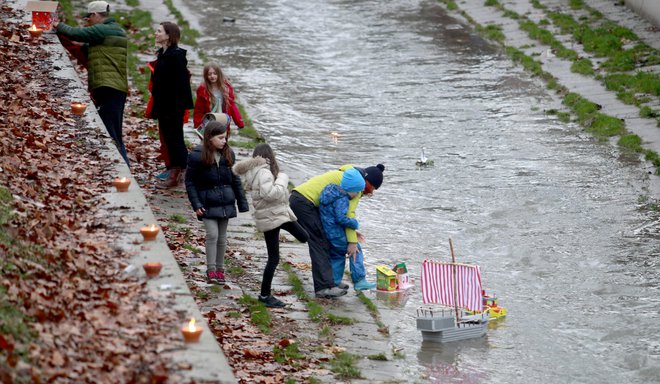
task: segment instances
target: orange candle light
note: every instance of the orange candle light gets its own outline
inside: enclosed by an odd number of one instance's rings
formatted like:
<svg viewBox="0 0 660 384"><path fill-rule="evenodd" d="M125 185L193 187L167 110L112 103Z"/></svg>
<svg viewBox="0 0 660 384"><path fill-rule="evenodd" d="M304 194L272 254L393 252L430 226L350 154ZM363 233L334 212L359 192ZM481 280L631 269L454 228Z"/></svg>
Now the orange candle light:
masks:
<svg viewBox="0 0 660 384"><path fill-rule="evenodd" d="M162 269L162 264L158 262L148 262L143 264L143 268L148 278L153 278L159 275L159 274Z"/></svg>
<svg viewBox="0 0 660 384"><path fill-rule="evenodd" d="M127 192L130 184L131 183L130 179L126 178L127 177L123 177L121 178L117 178L113 180L113 186L116 188L117 192Z"/></svg>
<svg viewBox="0 0 660 384"><path fill-rule="evenodd" d="M151 241L155 240L158 234L159 230L159 229L154 223L150 226L141 228L140 231L144 239L144 241Z"/></svg>
<svg viewBox="0 0 660 384"><path fill-rule="evenodd" d="M41 35L43 31L42 29L36 28L36 26L37 25L33 24L32 25L28 30L32 37L33 38L39 38Z"/></svg>
<svg viewBox="0 0 660 384"><path fill-rule="evenodd" d="M85 103L77 102L72 102L71 105L71 110L74 115L79 115L77 116L83 115L86 109L86 105Z"/></svg>
<svg viewBox="0 0 660 384"><path fill-rule="evenodd" d="M195 325L195 319L192 317L188 325L181 328L181 331L184 337L185 343L191 343L198 342L200 338L203 329Z"/></svg>

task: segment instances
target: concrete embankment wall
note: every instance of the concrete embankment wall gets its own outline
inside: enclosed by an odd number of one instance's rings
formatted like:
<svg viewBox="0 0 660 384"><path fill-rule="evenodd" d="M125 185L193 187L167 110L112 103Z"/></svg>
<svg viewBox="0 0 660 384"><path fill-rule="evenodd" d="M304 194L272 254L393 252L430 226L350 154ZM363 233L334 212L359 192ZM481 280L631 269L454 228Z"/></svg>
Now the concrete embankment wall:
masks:
<svg viewBox="0 0 660 384"><path fill-rule="evenodd" d="M155 241L143 242L139 231L142 227L158 222L143 191L118 152L89 96L86 85L81 79L67 52L54 33L44 33L35 44L39 44L46 52L44 59L52 70L49 75L64 80L68 87L63 93L66 97L52 99L53 103L68 103L73 100L86 103L88 107L84 115L77 118L76 124L81 130L80 140L88 140L93 142L109 164L114 164L115 176L129 178L131 183L127 192L118 193L110 185L110 180L105 180L108 186L107 191L103 196L107 203L100 208L113 218L114 226L109 226L107 230L122 233L111 246L123 251L127 255L131 255L130 264L123 272L145 282L153 301L142 305L153 305L156 301L161 306L167 306L184 315L185 319L196 318L203 331L198 343L184 343L178 329L172 329L173 337L181 337L179 348L166 350L161 353L171 359L173 368L170 372L171 380L177 382L207 382L233 384L237 383L227 359L199 309L182 272L163 235L159 234ZM144 262L159 262L164 266L158 277L147 279L141 267ZM6 4L17 10L26 10L27 0L16 0ZM27 26L31 24L31 15L26 13L20 23ZM84 163L87 159L81 157L79 161Z"/></svg>
<svg viewBox="0 0 660 384"><path fill-rule="evenodd" d="M625 4L631 9L643 17L651 22L655 27L660 28L660 0L625 0Z"/></svg>

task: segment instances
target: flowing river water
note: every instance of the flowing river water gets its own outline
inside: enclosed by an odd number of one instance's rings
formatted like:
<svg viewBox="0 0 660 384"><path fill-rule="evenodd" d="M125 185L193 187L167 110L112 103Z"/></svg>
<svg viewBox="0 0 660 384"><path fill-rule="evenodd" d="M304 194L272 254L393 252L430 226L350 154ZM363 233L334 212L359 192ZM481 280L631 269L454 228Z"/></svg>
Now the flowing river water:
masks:
<svg viewBox="0 0 660 384"><path fill-rule="evenodd" d="M187 0L199 18L204 49L226 70L255 124L276 151L282 167L296 183L346 163L364 166L385 164L385 181L373 198L361 201L358 214L366 238L365 257L371 280L375 278L375 265L404 261L417 283L422 259L450 260L448 238L452 238L457 261L480 264L484 285L496 294L510 315L491 324L486 338L442 346L423 343L415 327L414 312L421 304L419 288L402 295L372 295L390 329L393 345L403 349L411 381L512 383L545 382L559 383L660 382L660 287L658 223L642 207L649 195L646 177L638 160L621 155L615 145L599 143L575 125L562 123L542 111L560 106L560 102L498 50L452 18L433 0L319 0L227 1ZM422 147L435 166L420 168L415 165ZM237 19L234 23L222 22L224 16Z"/></svg>

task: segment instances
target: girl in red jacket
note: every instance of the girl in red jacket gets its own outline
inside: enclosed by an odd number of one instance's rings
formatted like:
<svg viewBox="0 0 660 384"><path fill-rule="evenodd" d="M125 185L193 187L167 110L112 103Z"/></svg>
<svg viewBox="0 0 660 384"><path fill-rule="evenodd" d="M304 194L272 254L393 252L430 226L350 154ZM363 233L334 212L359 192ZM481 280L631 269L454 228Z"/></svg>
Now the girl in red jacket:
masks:
<svg viewBox="0 0 660 384"><path fill-rule="evenodd" d="M233 89L217 63L212 62L205 65L203 71L203 81L199 86L196 92L196 99L193 118L194 126L199 132L204 116L208 113L219 113L223 112L228 114L239 129L245 127L239 111L235 103L235 99ZM227 138L231 130L227 127Z"/></svg>

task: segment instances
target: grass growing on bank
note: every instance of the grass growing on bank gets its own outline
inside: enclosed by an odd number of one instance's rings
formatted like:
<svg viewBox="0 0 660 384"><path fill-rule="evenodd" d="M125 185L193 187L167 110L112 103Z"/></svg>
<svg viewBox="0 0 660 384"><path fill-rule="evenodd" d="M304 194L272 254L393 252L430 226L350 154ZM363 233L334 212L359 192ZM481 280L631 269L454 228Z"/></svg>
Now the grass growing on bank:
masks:
<svg viewBox="0 0 660 384"><path fill-rule="evenodd" d="M284 347L278 345L274 346L273 350L274 360L279 363L289 362L292 360L300 360L306 357L300 351L297 343L292 343Z"/></svg>
<svg viewBox="0 0 660 384"><path fill-rule="evenodd" d="M265 334L270 334L271 330L270 326L271 320L270 315L265 305L252 296L245 294L239 299L239 303L245 305L249 310L252 323L256 326Z"/></svg>
<svg viewBox="0 0 660 384"><path fill-rule="evenodd" d="M329 362L331 371L337 375L341 379L347 380L350 379L357 379L362 378L361 372L356 365L359 358L358 356L345 352L341 352L336 354L334 359Z"/></svg>
<svg viewBox="0 0 660 384"><path fill-rule="evenodd" d="M562 33L571 35L576 42L583 45L584 50L597 56L608 58L598 68L608 73L603 76L597 76L605 85L608 89L617 92L617 97L625 103L639 106L649 99L644 95L652 95L657 97L660 90L660 75L654 72L638 71L634 74L624 73L644 67L660 64L660 52L640 41L638 37L633 32L610 21L602 21L600 16L592 12L592 19L585 19L580 22L575 21L572 16L557 12L547 12L548 16ZM596 72L577 72L594 76Z"/></svg>
<svg viewBox="0 0 660 384"><path fill-rule="evenodd" d="M304 302L308 310L308 316L312 321L317 322L325 321L334 325L348 325L352 324L356 321L351 318L333 314L316 301L310 298L305 291L302 282L297 275L290 263L282 263L282 269L287 273L289 282L292 286L292 290L299 300Z"/></svg>
<svg viewBox="0 0 660 384"><path fill-rule="evenodd" d="M169 220L175 223L184 224L182 223L187 223L188 220L187 219L184 215L180 214L176 213L178 214L174 214L170 215Z"/></svg>
<svg viewBox="0 0 660 384"><path fill-rule="evenodd" d="M609 137L621 135L626 133L623 121L619 119L600 113L600 106L590 101L575 93L569 93L564 98L563 103L569 107L577 116L578 121L588 131L598 137Z"/></svg>
<svg viewBox="0 0 660 384"><path fill-rule="evenodd" d="M231 258L226 258L226 272L230 274L231 275L238 277L242 276L247 272L239 265L238 265L236 261Z"/></svg>
<svg viewBox="0 0 660 384"><path fill-rule="evenodd" d="M358 290L357 296L362 303L363 303L374 320L378 328L379 332L385 335L389 335L389 330L386 324L383 323L380 317L380 313L377 307L373 302L373 301L364 295L364 293Z"/></svg>
<svg viewBox="0 0 660 384"><path fill-rule="evenodd" d="M490 25L483 27L479 25L477 28L478 31L489 39L503 43L505 39L505 36L502 30L501 26L494 25Z"/></svg>

